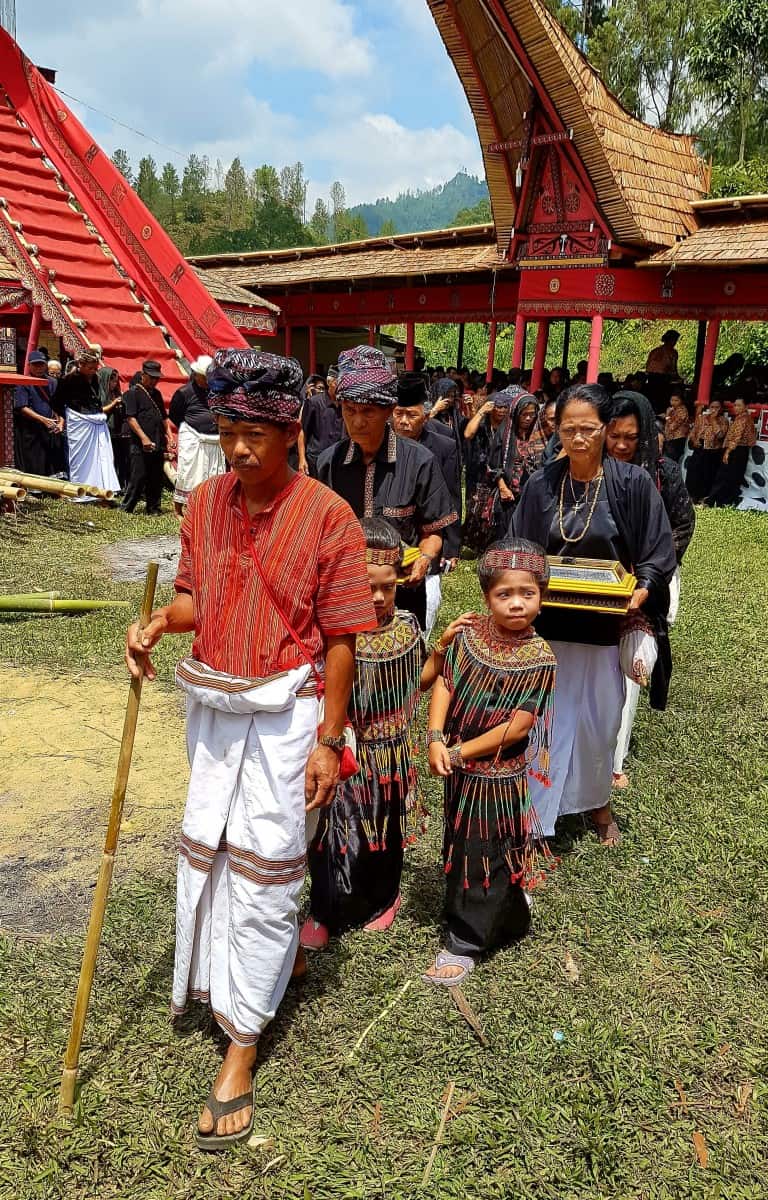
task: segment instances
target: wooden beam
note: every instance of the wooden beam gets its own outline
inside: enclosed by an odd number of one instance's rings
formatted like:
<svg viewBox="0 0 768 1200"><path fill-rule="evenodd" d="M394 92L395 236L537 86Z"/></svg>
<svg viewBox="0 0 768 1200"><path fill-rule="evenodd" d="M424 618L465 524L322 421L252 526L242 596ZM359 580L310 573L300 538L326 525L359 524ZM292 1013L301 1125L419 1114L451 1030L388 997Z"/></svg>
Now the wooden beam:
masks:
<svg viewBox="0 0 768 1200"><path fill-rule="evenodd" d="M538 324L530 391L534 392L541 387L545 368L547 347L550 322L546 319L540 319Z"/></svg>
<svg viewBox="0 0 768 1200"><path fill-rule="evenodd" d="M596 383L599 372L603 327L603 317L597 314L592 317L586 381L588 383Z"/></svg>
<svg viewBox="0 0 768 1200"><path fill-rule="evenodd" d="M708 323L696 398L696 407L704 407L709 403L711 394L713 374L721 321L719 317L714 317Z"/></svg>
<svg viewBox="0 0 768 1200"><path fill-rule="evenodd" d="M515 319L513 349L511 367L516 368L522 368L524 362L525 352L526 328L526 317L518 312Z"/></svg>
<svg viewBox="0 0 768 1200"><path fill-rule="evenodd" d="M489 342L486 371L486 381L490 382L492 379L494 367L497 330L497 323L494 319L489 326Z"/></svg>

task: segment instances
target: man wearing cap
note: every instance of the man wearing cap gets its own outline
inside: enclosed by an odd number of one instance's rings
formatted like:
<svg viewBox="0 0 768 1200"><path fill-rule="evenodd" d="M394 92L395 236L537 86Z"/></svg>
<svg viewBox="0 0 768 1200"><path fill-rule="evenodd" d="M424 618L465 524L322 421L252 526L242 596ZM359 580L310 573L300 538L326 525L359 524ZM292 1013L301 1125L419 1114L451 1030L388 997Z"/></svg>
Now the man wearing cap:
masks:
<svg viewBox="0 0 768 1200"><path fill-rule="evenodd" d="M316 478L318 461L321 454L342 439L344 435L344 426L337 394L338 368L333 366L328 369L325 388L314 390L310 393L308 388L302 412L302 425L305 441L305 450L309 473Z"/></svg>
<svg viewBox="0 0 768 1200"><path fill-rule="evenodd" d="M13 396L14 435L14 464L18 469L32 474L47 475L59 467L55 462L57 443L60 447L63 422L54 411L51 403L55 390L55 382L48 378L46 357L41 351L32 351L28 358L27 375L41 381L40 385L27 384L16 386Z"/></svg>
<svg viewBox="0 0 768 1200"><path fill-rule="evenodd" d="M215 1150L249 1135L253 1117L252 1075L259 1035L274 1016L293 971L300 973L297 916L306 863L306 814L331 802L339 778L346 710L352 686L356 634L378 626L367 578L363 532L348 505L324 486L289 467L288 454L299 433L301 368L295 360L253 350L220 350L209 373L209 401L231 472L205 481L190 495L181 529L182 549L173 603L156 611L141 635L135 625L128 632L126 659L131 674L155 675L148 653L164 633L196 633L191 656L178 664L177 681L187 694L187 735L191 775L179 849L173 1012L181 1012L189 997L207 1002L231 1043L198 1125L198 1146ZM317 690L324 686L324 715L320 718Z"/></svg>
<svg viewBox="0 0 768 1200"><path fill-rule="evenodd" d="M208 394L207 373L214 361L209 355L202 355L190 364L190 380L175 391L168 412L170 421L178 430L177 474L173 497L174 508L179 519L194 487L211 477L225 472L226 464L220 444L216 421L208 406Z"/></svg>
<svg viewBox="0 0 768 1200"><path fill-rule="evenodd" d="M460 548L461 514L462 506L461 467L451 433L440 421L428 421L426 384L421 374L414 372L405 374L398 379L396 405L392 418L392 425L397 435L421 444L434 455L447 486L457 517L456 521L444 529L441 559L433 562L426 580L427 605L425 630L428 638L435 622L441 599L441 569L452 569L458 559Z"/></svg>
<svg viewBox="0 0 768 1200"><path fill-rule="evenodd" d="M76 369L59 380L53 400L53 406L64 419L67 443L69 477L71 481L94 486L115 492L120 491L120 483L116 472L110 434L106 415L103 411L98 382L98 371L101 361L100 348L94 346L80 350L76 359Z"/></svg>
<svg viewBox="0 0 768 1200"><path fill-rule="evenodd" d="M423 630L426 626L426 577L434 562L440 560L444 530L456 522L458 515L435 457L417 442L398 438L389 421L397 400L397 381L380 350L366 345L340 353L337 395L340 401L347 436L322 454L318 462L318 478L345 499L358 517L382 516L397 529L405 545L418 547L420 552L402 586L397 589L397 605L415 614Z"/></svg>
<svg viewBox="0 0 768 1200"><path fill-rule="evenodd" d="M153 359L143 362L139 378L123 397L126 421L132 435L130 454L130 475L122 507L125 512L133 512L144 493L147 515L159 515L164 479L164 464L167 441L167 419L161 394L155 385L161 374L160 364Z"/></svg>

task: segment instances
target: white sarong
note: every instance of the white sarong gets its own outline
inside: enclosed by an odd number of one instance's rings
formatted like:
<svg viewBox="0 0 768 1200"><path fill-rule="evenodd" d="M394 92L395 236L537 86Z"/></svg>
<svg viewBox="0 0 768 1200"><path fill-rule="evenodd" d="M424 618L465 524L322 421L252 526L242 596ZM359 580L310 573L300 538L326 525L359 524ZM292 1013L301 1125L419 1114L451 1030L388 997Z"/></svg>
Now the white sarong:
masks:
<svg viewBox="0 0 768 1200"><path fill-rule="evenodd" d="M434 625L436 621L442 598L441 579L440 573L426 576L426 599L425 640L429 641Z"/></svg>
<svg viewBox="0 0 768 1200"><path fill-rule="evenodd" d="M551 786L546 787L534 777L529 778L530 795L538 816L544 837L552 837L557 816L590 811L608 804L611 796L613 760L624 699L625 678L620 666L618 646L599 646L551 641L550 645L557 660L550 758Z"/></svg>
<svg viewBox="0 0 768 1200"><path fill-rule="evenodd" d="M177 667L177 683L187 692L187 738L191 775L180 843L177 879L176 944L171 1010L179 1014L190 997L209 1003L217 1021L236 1045L251 1046L274 1015L290 980L298 942L297 913L306 866L304 771L317 736L318 702L308 666L291 670L268 681L244 680L218 673L190 658Z"/></svg>
<svg viewBox="0 0 768 1200"><path fill-rule="evenodd" d="M107 418L103 413L82 414L66 408L65 415L69 460L69 477L71 482L84 484L116 492L120 492L120 484L116 472Z"/></svg>
<svg viewBox="0 0 768 1200"><path fill-rule="evenodd" d="M226 462L221 448L218 434L208 435L200 433L189 426L186 422L182 422L178 432L177 471L173 499L175 503L186 504L190 494L194 488L212 476L224 474L226 470Z"/></svg>

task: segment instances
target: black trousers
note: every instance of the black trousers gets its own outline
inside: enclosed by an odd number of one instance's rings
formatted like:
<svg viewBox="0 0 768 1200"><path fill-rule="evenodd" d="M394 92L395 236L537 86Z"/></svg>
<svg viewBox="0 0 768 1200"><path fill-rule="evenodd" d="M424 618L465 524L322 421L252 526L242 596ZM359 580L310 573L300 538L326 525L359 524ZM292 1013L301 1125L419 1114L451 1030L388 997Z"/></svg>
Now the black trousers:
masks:
<svg viewBox="0 0 768 1200"><path fill-rule="evenodd" d="M130 479L130 464L132 439L112 436L111 441L116 471L122 490L126 488Z"/></svg>
<svg viewBox="0 0 768 1200"><path fill-rule="evenodd" d="M159 512L162 492L164 484L164 455L162 451L145 452L139 445L132 444L130 455L130 475L123 505L124 511L133 512L143 494L146 500L147 513Z"/></svg>
<svg viewBox="0 0 768 1200"><path fill-rule="evenodd" d="M745 446L738 446L730 451L728 462L721 462L713 484L709 492L708 504L715 507L726 506L736 506L739 501L749 455L749 448Z"/></svg>
<svg viewBox="0 0 768 1200"><path fill-rule="evenodd" d="M695 448L687 462L686 484L691 500L695 503L700 502L708 497L721 463L723 453L721 449L710 450L701 448Z"/></svg>
<svg viewBox="0 0 768 1200"><path fill-rule="evenodd" d="M52 435L42 424L29 418L18 416L14 424L14 466L23 472L45 476L51 471L52 446Z"/></svg>
<svg viewBox="0 0 768 1200"><path fill-rule="evenodd" d="M423 633L426 628L426 613L427 607L426 582L422 581L417 587L408 587L398 586L396 590L396 607L412 613L416 618Z"/></svg>

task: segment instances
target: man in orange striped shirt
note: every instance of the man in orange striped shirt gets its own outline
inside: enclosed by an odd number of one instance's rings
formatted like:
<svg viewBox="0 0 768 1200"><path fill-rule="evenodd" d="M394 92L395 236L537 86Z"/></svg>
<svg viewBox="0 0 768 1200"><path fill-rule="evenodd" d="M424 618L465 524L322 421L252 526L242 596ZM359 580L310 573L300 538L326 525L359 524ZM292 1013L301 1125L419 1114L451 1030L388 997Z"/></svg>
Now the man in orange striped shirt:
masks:
<svg viewBox="0 0 768 1200"><path fill-rule="evenodd" d="M275 1012L296 964L298 903L305 870L305 814L332 800L338 779L346 712L353 678L355 633L376 628L360 526L348 505L321 484L291 470L287 456L298 435L300 368L297 361L255 351L218 351L209 376L210 408L217 416L221 446L233 471L205 482L191 494L181 531L182 549L173 603L156 611L145 631L129 630L126 657L131 674L155 675L148 653L164 633L195 632L192 654L178 665L177 682L186 691L190 782L179 853L176 951L172 1008L180 1013L189 996L208 1002L231 1043L198 1124L198 1146L214 1150L247 1136L252 1125L252 1077L258 1037ZM318 742L318 687L324 688L325 711Z"/></svg>

